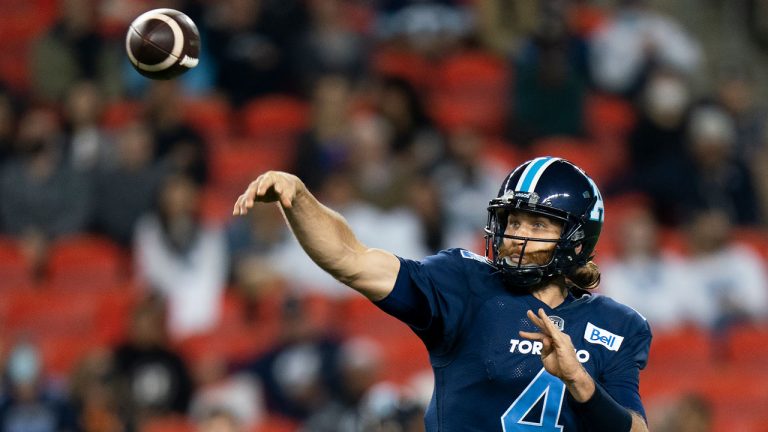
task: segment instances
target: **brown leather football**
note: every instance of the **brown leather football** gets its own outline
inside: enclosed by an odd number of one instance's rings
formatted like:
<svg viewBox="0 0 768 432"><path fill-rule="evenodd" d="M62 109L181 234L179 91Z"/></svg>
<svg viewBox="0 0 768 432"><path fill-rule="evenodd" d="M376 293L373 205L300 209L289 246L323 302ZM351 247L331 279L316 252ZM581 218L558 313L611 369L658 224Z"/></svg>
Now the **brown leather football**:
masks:
<svg viewBox="0 0 768 432"><path fill-rule="evenodd" d="M126 36L126 52L134 68L141 74L152 79L171 79L195 67L199 63L200 43L200 38L198 30L195 24L186 14L173 9L163 8L148 11L139 16L131 23Z"/></svg>

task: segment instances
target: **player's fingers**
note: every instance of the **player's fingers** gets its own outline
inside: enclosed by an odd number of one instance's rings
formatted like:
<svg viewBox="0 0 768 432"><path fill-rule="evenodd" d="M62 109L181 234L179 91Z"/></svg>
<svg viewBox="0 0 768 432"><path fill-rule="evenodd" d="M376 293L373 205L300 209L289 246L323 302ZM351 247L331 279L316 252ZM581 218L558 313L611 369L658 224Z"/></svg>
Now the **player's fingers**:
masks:
<svg viewBox="0 0 768 432"><path fill-rule="evenodd" d="M545 323L541 320L541 318L536 315L532 310L528 310L527 315L530 321L544 333L547 334L548 330Z"/></svg>
<svg viewBox="0 0 768 432"><path fill-rule="evenodd" d="M538 311L538 316L544 325L547 329L549 334L555 334L559 332L559 330L549 318L542 307Z"/></svg>
<svg viewBox="0 0 768 432"><path fill-rule="evenodd" d="M524 338L526 339L533 340L538 340L540 341L545 339L546 337L543 333L537 332L533 332L519 331L519 335Z"/></svg>
<svg viewBox="0 0 768 432"><path fill-rule="evenodd" d="M238 198L235 203L233 209L233 215L239 215L243 214L242 205L245 199L245 195L243 194L238 197Z"/></svg>

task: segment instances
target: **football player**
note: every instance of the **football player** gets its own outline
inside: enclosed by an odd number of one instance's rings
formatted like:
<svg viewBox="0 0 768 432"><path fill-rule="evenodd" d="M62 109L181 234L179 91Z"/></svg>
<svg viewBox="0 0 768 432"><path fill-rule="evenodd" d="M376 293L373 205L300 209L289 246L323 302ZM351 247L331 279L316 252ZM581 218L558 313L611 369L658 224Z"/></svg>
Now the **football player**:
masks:
<svg viewBox="0 0 768 432"><path fill-rule="evenodd" d="M599 284L599 271L591 260L603 223L603 202L597 186L582 170L564 159L542 156L520 165L507 176L488 208L485 257L462 249L449 249L419 261L410 260L361 244L340 215L317 201L296 176L282 172L266 172L253 181L235 203L233 214L244 215L255 202L279 202L289 226L309 257L338 280L365 295L381 309L408 324L426 345L435 377L435 389L424 419L427 431L507 431L535 432L608 431L647 431L644 410L639 394L639 372L646 364L652 334L646 320L630 308L605 297L587 293Z"/></svg>

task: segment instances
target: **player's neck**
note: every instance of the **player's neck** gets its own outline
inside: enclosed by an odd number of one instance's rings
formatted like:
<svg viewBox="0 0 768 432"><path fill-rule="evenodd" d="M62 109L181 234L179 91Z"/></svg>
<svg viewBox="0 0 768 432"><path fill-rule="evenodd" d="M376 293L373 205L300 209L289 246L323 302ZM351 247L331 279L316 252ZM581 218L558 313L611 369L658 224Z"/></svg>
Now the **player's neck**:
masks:
<svg viewBox="0 0 768 432"><path fill-rule="evenodd" d="M551 308L555 308L564 302L567 296L568 291L565 285L553 282L542 286L534 290L531 294L536 298L546 304Z"/></svg>

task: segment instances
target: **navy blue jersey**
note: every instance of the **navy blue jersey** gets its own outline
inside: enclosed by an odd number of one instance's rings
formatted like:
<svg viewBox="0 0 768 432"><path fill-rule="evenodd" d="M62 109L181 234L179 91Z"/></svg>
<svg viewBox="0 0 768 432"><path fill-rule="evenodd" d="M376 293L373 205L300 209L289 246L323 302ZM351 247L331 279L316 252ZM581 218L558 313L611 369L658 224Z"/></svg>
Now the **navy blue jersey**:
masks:
<svg viewBox="0 0 768 432"><path fill-rule="evenodd" d="M401 267L393 291L376 304L383 310L408 324L426 345L435 376L435 390L424 420L428 431L479 431L570 432L587 430L574 413L572 399L563 382L545 371L540 358L541 342L520 338L518 331L539 331L526 316L526 311L542 308L562 331L571 336L577 356L589 374L621 405L645 415L638 391L639 372L646 364L652 333L646 321L637 312L606 297L597 295L568 296L565 302L553 309L526 292L516 293L505 287L499 274L486 258L461 249L451 249L419 261L400 259Z"/></svg>

